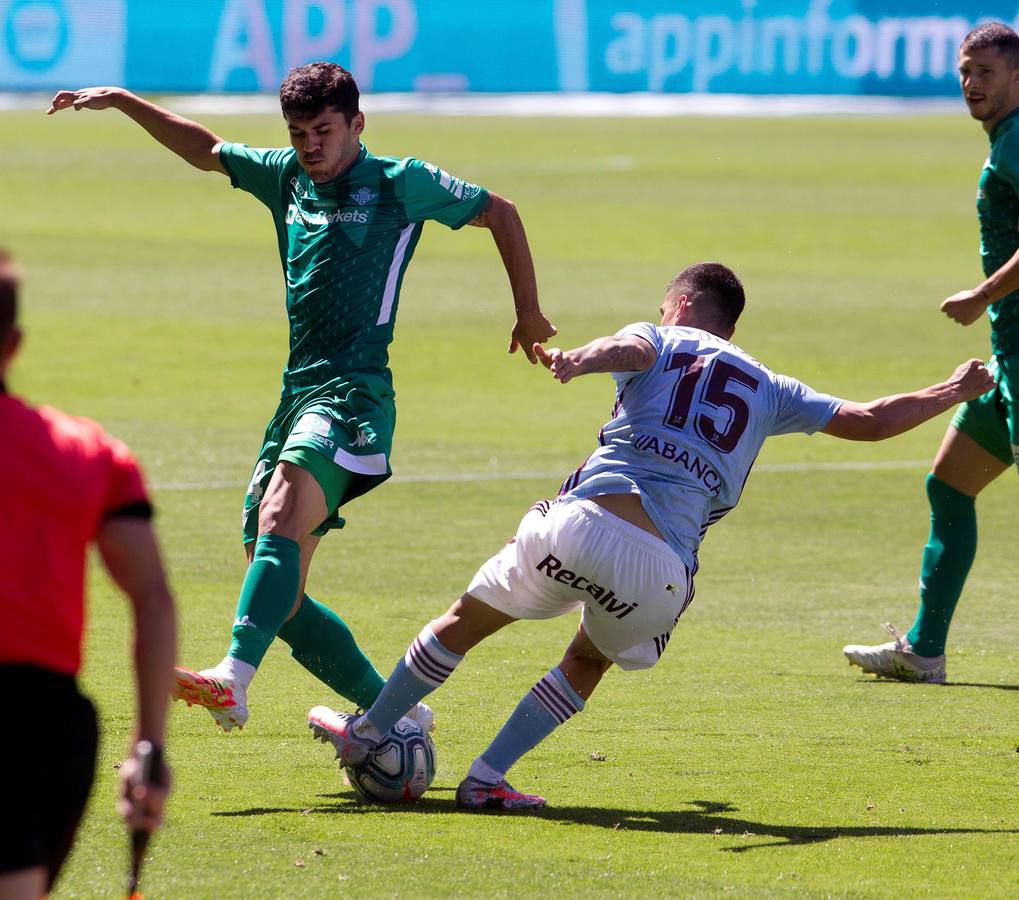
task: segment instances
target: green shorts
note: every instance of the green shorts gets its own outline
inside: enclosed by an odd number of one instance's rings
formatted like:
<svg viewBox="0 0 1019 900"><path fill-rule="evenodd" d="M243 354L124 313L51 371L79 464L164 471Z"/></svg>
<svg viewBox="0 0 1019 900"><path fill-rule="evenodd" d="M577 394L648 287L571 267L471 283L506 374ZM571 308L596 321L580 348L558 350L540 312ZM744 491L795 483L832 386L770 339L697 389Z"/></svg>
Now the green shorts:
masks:
<svg viewBox="0 0 1019 900"><path fill-rule="evenodd" d="M1019 414L1015 403L1017 379L1019 375L1019 357L992 358L987 367L995 377L996 387L976 399L961 405L954 415L951 423L956 429L970 437L980 446L1005 463L1019 465L1019 436L1017 430Z"/></svg>
<svg viewBox="0 0 1019 900"><path fill-rule="evenodd" d="M313 533L320 536L330 529L343 527L345 521L336 513L340 506L387 480L392 474L389 462L396 416L394 391L386 379L372 375L353 375L332 381L321 387L283 398L265 433L262 446L245 496L242 523L244 543L254 542L258 534L258 515L260 504L279 459L292 462L310 471L322 487L326 497L329 515Z"/></svg>

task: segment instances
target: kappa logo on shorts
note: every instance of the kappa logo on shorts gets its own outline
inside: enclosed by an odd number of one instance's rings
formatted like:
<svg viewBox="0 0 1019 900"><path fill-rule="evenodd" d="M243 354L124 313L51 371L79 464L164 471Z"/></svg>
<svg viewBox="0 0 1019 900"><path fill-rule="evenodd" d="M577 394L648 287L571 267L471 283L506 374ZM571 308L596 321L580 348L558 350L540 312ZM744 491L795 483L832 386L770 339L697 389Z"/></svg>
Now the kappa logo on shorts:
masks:
<svg viewBox="0 0 1019 900"><path fill-rule="evenodd" d="M607 613L614 614L617 619L622 619L639 606L639 602L628 603L619 600L611 589L607 589L593 582L589 579L563 567L562 561L549 553L536 567L538 571L543 571L546 576L559 583L566 584L578 590L584 591L593 597L598 605L604 608Z"/></svg>
<svg viewBox="0 0 1019 900"><path fill-rule="evenodd" d="M355 439L349 443L349 446L358 447L363 447L368 446L374 443L376 439L375 434L367 432L363 429L359 429Z"/></svg>

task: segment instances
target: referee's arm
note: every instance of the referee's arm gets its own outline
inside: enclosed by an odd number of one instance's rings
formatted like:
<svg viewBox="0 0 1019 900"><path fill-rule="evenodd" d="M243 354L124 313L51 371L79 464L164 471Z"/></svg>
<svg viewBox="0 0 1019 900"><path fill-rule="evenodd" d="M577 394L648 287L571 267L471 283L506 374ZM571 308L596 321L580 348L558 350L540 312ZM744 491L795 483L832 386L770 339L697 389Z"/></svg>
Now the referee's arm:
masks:
<svg viewBox="0 0 1019 900"><path fill-rule="evenodd" d="M137 721L135 741L147 740L159 748L164 746L167 713L176 654L176 615L174 601L168 586L154 530L149 518L126 511L123 515L114 514L103 523L97 536L97 544L104 563L114 581L127 595L132 605L135 622L134 663L137 681Z"/></svg>

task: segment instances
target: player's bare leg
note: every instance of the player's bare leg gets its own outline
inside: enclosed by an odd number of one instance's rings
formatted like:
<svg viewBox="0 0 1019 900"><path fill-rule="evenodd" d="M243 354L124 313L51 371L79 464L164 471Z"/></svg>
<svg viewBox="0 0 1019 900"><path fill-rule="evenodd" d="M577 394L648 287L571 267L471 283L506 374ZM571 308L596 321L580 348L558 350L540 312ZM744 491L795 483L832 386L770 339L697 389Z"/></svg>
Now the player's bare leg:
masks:
<svg viewBox="0 0 1019 900"><path fill-rule="evenodd" d="M38 900L38 898L46 896L47 890L46 886L47 878L46 871L43 866L35 866L28 869L24 869L0 875L0 897L4 900Z"/></svg>
<svg viewBox="0 0 1019 900"><path fill-rule="evenodd" d="M970 436L950 426L935 457L931 471L937 478L961 493L973 498L1010 467L983 448Z"/></svg>
<svg viewBox="0 0 1019 900"><path fill-rule="evenodd" d="M926 485L932 511L931 533L925 549L920 582L921 601L915 622L908 634L900 634L890 625L885 626L893 636L892 642L876 645L847 645L843 651L849 662L874 675L912 682L943 683L946 679L944 645L950 623L976 550L976 524L975 499L983 489L1008 468L1007 464L978 444L972 437L950 426L936 456Z"/></svg>
<svg viewBox="0 0 1019 900"><path fill-rule="evenodd" d="M603 655L592 642L581 625L577 633L569 645L559 666L560 671L564 674L572 687L585 701L589 699L604 675L612 665L612 661Z"/></svg>
<svg viewBox="0 0 1019 900"><path fill-rule="evenodd" d="M452 605L448 611L425 627L408 649L403 659L399 662L372 706L362 715L337 712L325 706L316 706L308 714L309 727L316 738L332 744L342 765L358 766L395 723L406 714L428 729L417 710L425 706L420 701L445 682L468 650L487 637L515 620L466 593Z"/></svg>

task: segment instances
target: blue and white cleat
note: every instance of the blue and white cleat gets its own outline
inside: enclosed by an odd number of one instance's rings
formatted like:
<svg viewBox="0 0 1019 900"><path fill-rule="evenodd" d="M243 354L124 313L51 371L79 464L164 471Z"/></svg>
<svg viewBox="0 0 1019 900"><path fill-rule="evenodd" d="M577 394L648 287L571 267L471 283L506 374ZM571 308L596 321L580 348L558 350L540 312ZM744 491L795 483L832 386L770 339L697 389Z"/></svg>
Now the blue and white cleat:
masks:
<svg viewBox="0 0 1019 900"><path fill-rule="evenodd" d="M486 810L503 812L512 811L525 811L539 809L545 807L547 801L541 796L522 793L511 787L504 779L497 784L487 784L469 776L458 785L455 803L458 808L477 810Z"/></svg>

